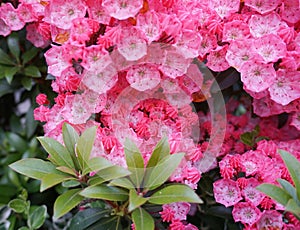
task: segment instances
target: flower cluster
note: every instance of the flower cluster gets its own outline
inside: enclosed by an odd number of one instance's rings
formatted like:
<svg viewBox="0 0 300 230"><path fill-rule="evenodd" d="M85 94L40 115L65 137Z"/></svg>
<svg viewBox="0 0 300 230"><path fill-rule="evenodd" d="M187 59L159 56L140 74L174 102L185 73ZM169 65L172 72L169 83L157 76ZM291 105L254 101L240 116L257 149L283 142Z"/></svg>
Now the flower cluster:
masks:
<svg viewBox="0 0 300 230"><path fill-rule="evenodd" d="M126 167L123 148L123 142L126 136L135 141L141 150L146 163L157 141L163 136L167 136L171 145L171 153L186 152L185 158L169 180L187 184L195 189L203 171L210 169L203 167L203 153L209 145L207 139L214 131L211 123L213 114L195 114L189 104L193 99L194 94L201 92L204 97L210 97L209 89L212 82L200 73L197 65L191 62L196 59L202 61L214 72L221 72L233 66L240 74L244 89L253 99L254 112L263 119L252 119L249 114L237 117L229 113L223 145L217 156L223 157L219 165L223 179L214 183L216 200L226 206L234 206L233 215L236 221L240 221L249 227L266 228L269 219L279 228L285 225L280 218L280 207L253 189L256 185L267 180L271 182L284 173L283 166L276 154L276 149L280 147L285 148L300 144L289 140L299 138L300 118L300 12L299 1L287 0L262 1L256 0L225 0L221 1L213 0L96 0L47 0L43 1L21 0L19 4L3 3L0 7L0 35L7 36L13 31L20 30L26 25L27 39L38 47L51 46L45 54L49 72L55 79L51 85L57 95L52 105L44 94L37 97L39 107L34 111L35 119L44 122L45 135L62 141L61 130L63 122L69 122L80 132L93 125L97 126L97 138L93 148L92 156L102 156L119 165ZM193 229L191 225L186 225L184 216L189 211L180 211L184 204L165 205L161 214L163 219L170 223L170 229ZM253 129L257 125L261 126L261 136L267 136L274 141L260 141L256 150L251 150L239 140L242 133ZM283 113L292 114L286 126L279 130L272 116ZM288 138L283 135L290 131Z"/></svg>

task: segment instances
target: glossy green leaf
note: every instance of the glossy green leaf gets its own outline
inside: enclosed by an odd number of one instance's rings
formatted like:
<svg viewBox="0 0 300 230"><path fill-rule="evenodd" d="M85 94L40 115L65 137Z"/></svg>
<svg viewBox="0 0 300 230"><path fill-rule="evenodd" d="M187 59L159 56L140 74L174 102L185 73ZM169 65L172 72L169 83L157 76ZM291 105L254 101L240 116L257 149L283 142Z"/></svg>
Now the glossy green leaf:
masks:
<svg viewBox="0 0 300 230"><path fill-rule="evenodd" d="M83 190L79 189L71 189L73 190L69 190L61 195L57 198L54 204L54 219L57 219L70 211L80 203L80 202L85 198L78 194Z"/></svg>
<svg viewBox="0 0 300 230"><path fill-rule="evenodd" d="M10 51L13 56L19 61L20 51L20 49L18 35L14 33L9 36L8 36L7 40L7 44Z"/></svg>
<svg viewBox="0 0 300 230"><path fill-rule="evenodd" d="M22 55L22 62L24 66L26 64L35 57L39 51L38 48L37 48L33 46L34 47L32 47L24 53Z"/></svg>
<svg viewBox="0 0 300 230"><path fill-rule="evenodd" d="M28 148L28 143L22 138L18 135L14 133L10 133L12 132L8 133L6 134L8 135L6 135L10 145L18 152L21 153L25 152Z"/></svg>
<svg viewBox="0 0 300 230"><path fill-rule="evenodd" d="M147 168L144 181L144 187L151 190L157 187L158 187L168 180L168 179L179 165L181 161L184 156L184 153L175 153L177 154L170 155L162 159L156 166L151 168Z"/></svg>
<svg viewBox="0 0 300 230"><path fill-rule="evenodd" d="M51 138L45 137L38 137L38 139L45 150L50 154L49 159L50 160L55 164L58 166L65 166L72 169L73 168L75 167L72 159L69 152L67 150L64 146L57 141Z"/></svg>
<svg viewBox="0 0 300 230"><path fill-rule="evenodd" d="M21 83L25 89L29 91L30 90L32 89L32 79L28 77L25 77L25 76L21 79Z"/></svg>
<svg viewBox="0 0 300 230"><path fill-rule="evenodd" d="M18 230L31 230L27 227L25 226L21 226L23 227L18 228Z"/></svg>
<svg viewBox="0 0 300 230"><path fill-rule="evenodd" d="M75 129L69 124L68 123L64 123L63 126L62 131L64 143L67 149L71 154L75 154L75 145L77 142L79 138L79 136Z"/></svg>
<svg viewBox="0 0 300 230"><path fill-rule="evenodd" d="M120 166L115 165L108 168L106 168L95 174L96 175L89 180L89 184L94 185L102 183L110 180L124 177L130 175L130 172L126 169Z"/></svg>
<svg viewBox="0 0 300 230"><path fill-rule="evenodd" d="M169 155L170 155L170 148L169 143L167 137L163 137L158 143L153 151L149 160L147 164L147 168L150 168L155 166L165 157Z"/></svg>
<svg viewBox="0 0 300 230"><path fill-rule="evenodd" d="M282 158L285 163L286 167L287 167L291 177L295 185L295 186L297 193L298 200L300 200L300 163L297 158L296 158L291 154L283 150L279 150L280 154Z"/></svg>
<svg viewBox="0 0 300 230"><path fill-rule="evenodd" d="M76 177L77 175L75 171L73 170L75 169L71 169L67 167L64 166L60 166L56 168L58 170L65 173L72 175Z"/></svg>
<svg viewBox="0 0 300 230"><path fill-rule="evenodd" d="M83 170L86 166L90 157L91 152L95 138L96 134L96 130L97 130L96 126L89 128L83 132L83 133L79 138L77 142L77 146L76 146L79 162Z"/></svg>
<svg viewBox="0 0 300 230"><path fill-rule="evenodd" d="M140 208L135 209L132 214L132 219L134 223L135 227L136 230L154 230L154 220L150 214L147 211L140 207Z"/></svg>
<svg viewBox="0 0 300 230"><path fill-rule="evenodd" d="M125 190L120 188L109 186L102 184L101 185L91 186L84 189L80 194L85 197L90 198L101 199L113 201L126 201L128 198L128 192Z"/></svg>
<svg viewBox="0 0 300 230"><path fill-rule="evenodd" d="M58 172L53 164L39 159L31 158L26 158L13 163L9 165L9 167L21 174L25 175L32 178L41 180L43 177L51 173L58 173Z"/></svg>
<svg viewBox="0 0 300 230"><path fill-rule="evenodd" d="M15 90L11 87L13 86L10 86L6 80L7 79L0 79L0 97L4 96L5 95L13 92ZM0 68L2 68L1 65Z"/></svg>
<svg viewBox="0 0 300 230"><path fill-rule="evenodd" d="M110 215L111 210L107 209L94 208L91 208L84 210L77 213L72 219L70 224L69 229L76 230L81 230L85 229L99 220L104 217L109 217Z"/></svg>
<svg viewBox="0 0 300 230"><path fill-rule="evenodd" d="M122 230L121 220L120 222L121 217L119 216L115 216L111 217L106 217L102 218L98 221L92 225L85 229L86 230Z"/></svg>
<svg viewBox="0 0 300 230"><path fill-rule="evenodd" d="M25 117L26 121L25 123L25 127L26 137L29 138L35 133L38 123L34 118L33 112L33 108L30 108L26 114Z"/></svg>
<svg viewBox="0 0 300 230"><path fill-rule="evenodd" d="M93 172L97 172L103 169L113 166L113 164L109 161L106 159L102 157L94 157L96 158L89 159L87 165L85 169L84 169L82 174L85 175L88 173Z"/></svg>
<svg viewBox="0 0 300 230"><path fill-rule="evenodd" d="M136 190L135 189L131 189L129 193L129 202L128 211L131 212L135 209L140 207L141 205L145 204L148 200L150 198L146 198L141 195L138 195Z"/></svg>
<svg viewBox="0 0 300 230"><path fill-rule="evenodd" d="M46 219L47 215L47 207L44 205L37 207L33 212L29 213L29 217L27 223L30 229L39 229L44 223Z"/></svg>
<svg viewBox="0 0 300 230"><path fill-rule="evenodd" d="M0 47L0 64L9 65L14 65L16 64L11 58L8 54L6 54Z"/></svg>
<svg viewBox="0 0 300 230"><path fill-rule="evenodd" d="M114 186L122 187L128 189L134 189L136 188L130 180L126 178L117 178L119 179L115 179L111 181L110 181L109 185Z"/></svg>
<svg viewBox="0 0 300 230"><path fill-rule="evenodd" d="M285 206L285 210L291 212L295 215L298 217L296 218L300 218L300 207L295 200L291 199L290 199Z"/></svg>
<svg viewBox="0 0 300 230"><path fill-rule="evenodd" d="M270 184L264 183L266 184L262 184L255 188L258 190L264 193L281 204L285 206L292 197L283 189L272 184Z"/></svg>
<svg viewBox="0 0 300 230"><path fill-rule="evenodd" d="M203 202L198 196L193 189L192 190L189 186L182 184L176 184L172 185L169 185L163 188L156 192L149 198L149 202L155 204L166 204L176 202L180 202L199 203L203 203Z"/></svg>
<svg viewBox="0 0 300 230"><path fill-rule="evenodd" d="M286 191L294 200L298 200L296 190L293 186L292 184L287 181L283 179L277 179L277 180L284 190L286 190Z"/></svg>
<svg viewBox="0 0 300 230"><path fill-rule="evenodd" d="M37 78L41 77L41 73L39 69L35 66L31 65L27 67L24 70L24 74L29 77Z"/></svg>
<svg viewBox="0 0 300 230"><path fill-rule="evenodd" d="M76 180L69 180L67 181L63 181L62 184L63 187L68 188L76 187L82 184Z"/></svg>
<svg viewBox="0 0 300 230"><path fill-rule="evenodd" d="M130 178L134 184L135 185L138 187L140 186L143 179L144 173L144 160L138 148L133 141L131 141L128 139L126 139L124 145L124 149L126 161L128 168L128 170L132 173L130 176Z"/></svg>
<svg viewBox="0 0 300 230"><path fill-rule="evenodd" d="M14 212L19 213L23 213L27 208L27 202L24 200L17 198L12 200L8 203L8 207L11 208Z"/></svg>
<svg viewBox="0 0 300 230"><path fill-rule="evenodd" d="M62 174L55 173L51 173L45 176L41 179L41 183L40 192L42 192L49 188L54 186L64 181L73 179L73 178L66 174L60 173Z"/></svg>
<svg viewBox="0 0 300 230"><path fill-rule="evenodd" d="M5 75L5 77L8 83L11 84L12 81L14 76L20 69L20 68L16 66L17 67L12 67L6 68L4 73Z"/></svg>

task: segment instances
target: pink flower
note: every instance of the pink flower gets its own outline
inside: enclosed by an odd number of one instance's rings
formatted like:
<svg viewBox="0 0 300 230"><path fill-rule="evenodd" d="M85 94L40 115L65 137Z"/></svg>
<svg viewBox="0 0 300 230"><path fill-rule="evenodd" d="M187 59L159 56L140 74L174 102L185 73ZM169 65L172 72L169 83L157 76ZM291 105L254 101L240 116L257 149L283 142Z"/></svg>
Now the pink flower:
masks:
<svg viewBox="0 0 300 230"><path fill-rule="evenodd" d="M174 218L175 211L169 206L167 205L163 205L163 212L162 210L159 214L161 215L163 223L164 222L171 222Z"/></svg>
<svg viewBox="0 0 300 230"><path fill-rule="evenodd" d="M136 28L134 27L126 29L123 29L122 37L120 42L118 45L118 51L124 56L126 60L131 61L135 61L141 58L147 54L147 47L146 40L141 32Z"/></svg>
<svg viewBox="0 0 300 230"><path fill-rule="evenodd" d="M267 1L259 0L245 0L245 5L250 7L257 11L258 12L262 14L264 14L272 11L275 10L276 7L281 4L282 0L271 0Z"/></svg>
<svg viewBox="0 0 300 230"><path fill-rule="evenodd" d="M37 104L42 105L48 105L50 103L49 100L48 100L46 95L44 94L39 94L36 98L36 100Z"/></svg>
<svg viewBox="0 0 300 230"><path fill-rule="evenodd" d="M298 84L300 81L300 71L292 71L278 70L276 76L274 83L270 86L269 90L271 99L279 104L283 105L287 105L288 104L292 101L297 99L300 98L300 85Z"/></svg>
<svg viewBox="0 0 300 230"><path fill-rule="evenodd" d="M252 15L249 21L249 25L251 34L255 37L262 37L263 35L270 34L276 34L279 28L280 28L280 24L281 20L279 15L277 13L273 12L272 13L264 15Z"/></svg>
<svg viewBox="0 0 300 230"><path fill-rule="evenodd" d="M244 224L249 224L250 226L256 223L259 219L261 215L261 213L259 209L251 203L247 202L242 202L235 204L232 213L233 217L236 222L240 221Z"/></svg>
<svg viewBox="0 0 300 230"><path fill-rule="evenodd" d="M60 0L52 0L46 8L45 12L48 12L45 16L45 21L62 29L70 29L72 24L72 20L78 18L84 18L84 17L86 13L86 8L87 8L83 1L79 0L72 0L68 1Z"/></svg>
<svg viewBox="0 0 300 230"><path fill-rule="evenodd" d="M86 0L86 4L87 4L88 8L87 10L90 18L93 19L98 22L104 24L109 24L111 17L106 13L104 8L102 5L102 1L88 0Z"/></svg>
<svg viewBox="0 0 300 230"><path fill-rule="evenodd" d="M256 206L258 206L264 198L265 195L260 192L255 188L260 184L257 179L253 178L249 178L247 182L247 184L242 190L242 194L244 197L246 201L250 202Z"/></svg>
<svg viewBox="0 0 300 230"><path fill-rule="evenodd" d="M218 15L222 18L230 16L230 14L231 14L238 11L239 9L240 1L238 0L232 0L234 1L228 0L222 0L220 1L216 0L212 0L214 1L209 1L209 6L211 9L216 11Z"/></svg>
<svg viewBox="0 0 300 230"><path fill-rule="evenodd" d="M251 39L244 39L240 40L232 41L229 46L225 57L229 65L233 67L239 71L241 70L241 66L246 62L250 62L254 61L258 59L261 59L258 54L255 53L253 46L254 41Z"/></svg>
<svg viewBox="0 0 300 230"><path fill-rule="evenodd" d="M158 40L162 31L160 22L159 21L159 14L152 10L153 11L149 11L144 14L139 14L137 17L137 26L145 35L147 37L148 43L150 43L156 40Z"/></svg>
<svg viewBox="0 0 300 230"><path fill-rule="evenodd" d="M248 24L240 20L232 20L234 21L230 21L224 24L223 35L223 39L221 40L225 41L238 40L251 37L250 36L250 30Z"/></svg>
<svg viewBox="0 0 300 230"><path fill-rule="evenodd" d="M137 0L133 1L127 0L103 0L102 2L102 6L103 6L105 10L110 16L120 20L122 20L126 19L130 17L134 17L139 11L143 6L143 0Z"/></svg>
<svg viewBox="0 0 300 230"><path fill-rule="evenodd" d="M25 23L25 22L21 20L18 14L18 11L13 7L11 3L2 3L0 7L0 17L4 22L8 27L9 25L10 30L15 31L21 30L24 27Z"/></svg>
<svg viewBox="0 0 300 230"><path fill-rule="evenodd" d="M127 73L126 78L129 83L131 87L139 91L143 91L150 90L156 87L160 82L160 74L156 66L148 64L144 64L142 65L136 65L130 68Z"/></svg>
<svg viewBox="0 0 300 230"><path fill-rule="evenodd" d="M299 1L289 0L285 0L283 1L282 18L285 20L290 23L295 23L299 21L300 19L300 10L299 5L300 5Z"/></svg>
<svg viewBox="0 0 300 230"><path fill-rule="evenodd" d="M223 71L229 68L230 66L225 58L225 57L228 47L227 45L223 46L220 46L213 50L212 49L209 55L208 54L207 60L208 60L206 64L209 68L216 72Z"/></svg>
<svg viewBox="0 0 300 230"><path fill-rule="evenodd" d="M276 73L272 65L270 64L266 64L262 62L258 61L257 61L252 62L250 61L245 63L241 66L240 72L241 70L241 79L248 89L254 92L260 92L266 89L271 86L274 82L276 78Z"/></svg>
<svg viewBox="0 0 300 230"><path fill-rule="evenodd" d="M299 112L295 112L292 117L292 120L290 124L291 125L295 127L299 130L300 130L300 114Z"/></svg>
<svg viewBox="0 0 300 230"><path fill-rule="evenodd" d="M261 216L259 220L257 222L257 228L260 229L282 229L283 225L282 216L283 215L275 210L271 210L269 211L264 211Z"/></svg>
<svg viewBox="0 0 300 230"><path fill-rule="evenodd" d="M270 35L265 35L255 40L254 45L256 52L261 55L264 60L266 63L271 62L275 62L280 58L285 57L286 53L286 47L285 43L281 40L281 38L276 35L272 34L268 34Z"/></svg>
<svg viewBox="0 0 300 230"><path fill-rule="evenodd" d="M118 79L118 75L116 70L113 64L110 64L103 68L104 69L98 70L92 69L85 72L82 79L82 83L90 89L99 94L105 93L115 85Z"/></svg>
<svg viewBox="0 0 300 230"><path fill-rule="evenodd" d="M163 73L171 78L175 78L174 79L178 76L181 76L186 73L189 66L191 62L191 59L187 59L183 57L183 55L172 49L167 51L167 54L163 64L159 68Z"/></svg>
<svg viewBox="0 0 300 230"><path fill-rule="evenodd" d="M4 37L10 34L11 33L11 29L10 28L1 17L0 15L0 35L4 36Z"/></svg>
<svg viewBox="0 0 300 230"><path fill-rule="evenodd" d="M230 179L221 179L213 183L214 193L215 199L217 202L222 204L227 207L234 205L240 201L241 199L242 201L241 193L240 188L239 190L238 184L234 181Z"/></svg>

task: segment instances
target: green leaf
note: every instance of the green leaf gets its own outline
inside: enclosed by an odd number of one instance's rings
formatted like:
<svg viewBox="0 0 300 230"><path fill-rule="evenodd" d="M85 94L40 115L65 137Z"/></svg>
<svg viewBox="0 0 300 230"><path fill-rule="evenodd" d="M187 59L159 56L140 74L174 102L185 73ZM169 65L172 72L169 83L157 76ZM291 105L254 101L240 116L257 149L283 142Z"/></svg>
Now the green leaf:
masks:
<svg viewBox="0 0 300 230"><path fill-rule="evenodd" d="M29 91L30 90L32 89L32 79L27 77L23 77L21 80L21 83L25 89Z"/></svg>
<svg viewBox="0 0 300 230"><path fill-rule="evenodd" d="M133 211L132 216L132 217L135 227L136 230L154 230L154 220L150 214L142 208L141 207Z"/></svg>
<svg viewBox="0 0 300 230"><path fill-rule="evenodd" d="M133 182L136 187L140 187L141 183L143 179L145 169L144 168L144 161L142 156L139 150L133 141L131 141L128 139L126 139L124 145L125 156L128 169L132 174L131 173L130 178Z"/></svg>
<svg viewBox="0 0 300 230"><path fill-rule="evenodd" d="M85 229L86 230L122 230L122 226L120 222L121 222L120 219L122 217L118 216L114 216L112 217L106 217L102 218L97 222Z"/></svg>
<svg viewBox="0 0 300 230"><path fill-rule="evenodd" d="M40 70L35 66L31 65L27 67L24 70L24 74L29 77L38 78L42 77L41 76Z"/></svg>
<svg viewBox="0 0 300 230"><path fill-rule="evenodd" d="M283 179L277 179L278 183L279 182L283 189L285 189L288 194L292 196L291 197L295 200L298 200L296 192L296 189L294 188L292 184L287 181Z"/></svg>
<svg viewBox="0 0 300 230"><path fill-rule="evenodd" d="M77 146L76 146L78 157L79 163L82 169L84 170L90 157L90 154L92 149L96 134L97 127L96 126L92 126L94 127L89 128L83 132L83 133L79 138L77 142Z"/></svg>
<svg viewBox="0 0 300 230"><path fill-rule="evenodd" d="M129 202L128 211L131 212L135 209L140 207L141 205L145 204L148 200L150 198L146 198L140 195L138 195L136 190L135 189L131 189L129 195Z"/></svg>
<svg viewBox="0 0 300 230"><path fill-rule="evenodd" d="M1 79L3 80L0 80L0 97L1 97L7 94L14 92L14 90L8 83L5 79ZM1 66L0 66L1 69L3 67Z"/></svg>
<svg viewBox="0 0 300 230"><path fill-rule="evenodd" d="M37 48L33 46L22 55L22 62L23 60L22 64L24 65L26 64L36 56L39 51L39 49L37 49Z"/></svg>
<svg viewBox="0 0 300 230"><path fill-rule="evenodd" d="M10 50L11 54L13 54L14 57L19 61L20 52L20 48L19 43L18 35L14 33L15 34L12 34L7 38L7 42L9 50Z"/></svg>
<svg viewBox="0 0 300 230"><path fill-rule="evenodd" d="M79 186L81 183L76 180L67 180L69 181L64 181L62 182L62 186L66 188L70 188Z"/></svg>
<svg viewBox="0 0 300 230"><path fill-rule="evenodd" d="M49 188L54 186L64 181L74 179L74 178L69 176L69 175L61 173L62 174L53 173L51 173L45 176L41 179L41 183L40 192L42 192Z"/></svg>
<svg viewBox="0 0 300 230"><path fill-rule="evenodd" d="M51 173L59 173L59 171L57 171L55 167L52 163L44 161L39 159L31 158L26 158L13 163L9 165L9 167L21 174L25 175L32 178L41 180L43 177Z"/></svg>
<svg viewBox="0 0 300 230"><path fill-rule="evenodd" d="M34 211L29 214L29 219L28 217L27 225L28 225L30 229L39 229L44 223L46 219L47 215L47 207L44 205L42 205L35 209L34 210Z"/></svg>
<svg viewBox="0 0 300 230"><path fill-rule="evenodd" d="M7 135L6 135L8 139L10 145L13 146L13 147L17 152L22 153L26 151L28 149L28 145L26 141L18 135L14 133L9 132L11 133L7 133Z"/></svg>
<svg viewBox="0 0 300 230"><path fill-rule="evenodd" d="M77 175L75 171L73 170L75 169L70 169L70 168L63 166L59 166L61 167L57 167L56 169L62 172L72 175L76 177Z"/></svg>
<svg viewBox="0 0 300 230"><path fill-rule="evenodd" d="M88 173L93 172L97 172L103 169L113 166L113 164L109 161L106 159L102 157L94 157L96 158L89 159L86 167L83 171L82 175L86 175Z"/></svg>
<svg viewBox="0 0 300 230"><path fill-rule="evenodd" d="M5 77L8 83L11 84L12 81L14 76L20 69L20 68L16 66L17 67L12 67L6 68L4 73L5 75Z"/></svg>
<svg viewBox="0 0 300 230"><path fill-rule="evenodd" d="M155 148L147 164L147 168L150 168L155 166L165 157L169 155L170 155L170 148L169 143L167 137L163 137L158 143Z"/></svg>
<svg viewBox="0 0 300 230"><path fill-rule="evenodd" d="M27 227L25 226L21 226L23 227L18 228L18 230L31 230Z"/></svg>
<svg viewBox="0 0 300 230"><path fill-rule="evenodd" d="M175 202L180 202L199 203L203 203L203 202L198 196L193 189L192 190L189 186L182 184L177 184L173 185L169 185L163 188L156 192L149 198L149 202L155 204L167 204Z"/></svg>
<svg viewBox="0 0 300 230"><path fill-rule="evenodd" d="M45 150L50 154L49 159L50 160L55 164L58 166L64 166L69 168L72 169L75 167L72 159L69 152L67 150L64 146L57 141L51 138L45 137L38 137L38 139Z"/></svg>
<svg viewBox="0 0 300 230"><path fill-rule="evenodd" d="M144 183L144 187L151 190L157 187L158 187L168 180L168 179L179 165L181 161L184 156L184 153L175 153L177 154L170 155L162 159L155 167L151 168L147 168L145 175Z"/></svg>
<svg viewBox="0 0 300 230"><path fill-rule="evenodd" d="M24 200L17 198L12 200L8 203L8 207L12 209L14 212L18 213L22 213L26 210L27 206L27 202Z"/></svg>
<svg viewBox="0 0 300 230"><path fill-rule="evenodd" d="M79 189L71 189L73 190L69 190L61 195L57 198L54 204L54 219L57 219L70 211L82 201L85 198L78 194L83 190Z"/></svg>
<svg viewBox="0 0 300 230"><path fill-rule="evenodd" d="M136 188L129 179L125 178L117 178L119 179L115 179L109 182L111 183L107 184L110 186L115 186L122 187L128 189L132 189Z"/></svg>
<svg viewBox="0 0 300 230"><path fill-rule="evenodd" d="M9 65L14 65L12 66L16 65L16 63L0 48L0 64Z"/></svg>
<svg viewBox="0 0 300 230"><path fill-rule="evenodd" d="M282 158L285 163L286 167L287 167L291 177L295 185L295 186L297 193L298 200L300 200L300 162L291 154L283 150L279 150L280 154Z"/></svg>
<svg viewBox="0 0 300 230"><path fill-rule="evenodd" d="M272 184L269 184L265 183L260 185L259 185L256 189L264 193L281 204L285 206L288 202L291 197L286 191L281 188L276 186Z"/></svg>
<svg viewBox="0 0 300 230"><path fill-rule="evenodd" d="M25 119L26 119L25 126L26 137L29 138L34 134L37 127L38 123L34 118L33 113L33 108L31 107L26 114Z"/></svg>
<svg viewBox="0 0 300 230"><path fill-rule="evenodd" d="M292 199L291 198L285 206L285 210L291 212L297 216L297 218L300 218L300 207L295 200Z"/></svg>
<svg viewBox="0 0 300 230"><path fill-rule="evenodd" d="M64 143L67 149L71 154L75 154L75 146L79 138L79 136L75 129L70 125L68 123L64 123L63 126L62 131Z"/></svg>
<svg viewBox="0 0 300 230"><path fill-rule="evenodd" d="M103 184L101 185L91 186L84 189L80 194L85 197L90 198L101 199L113 201L126 201L128 198L128 192L125 190L120 188L109 186Z"/></svg>
<svg viewBox="0 0 300 230"><path fill-rule="evenodd" d="M93 185L99 184L110 180L124 177L130 175L130 172L126 169L120 166L114 165L114 166L104 169L95 174L89 181L90 184Z"/></svg>
<svg viewBox="0 0 300 230"><path fill-rule="evenodd" d="M100 219L104 217L109 217L111 210L107 209L94 208L91 208L84 210L77 213L72 219L70 224L69 229L76 230L81 230L85 229L96 222Z"/></svg>

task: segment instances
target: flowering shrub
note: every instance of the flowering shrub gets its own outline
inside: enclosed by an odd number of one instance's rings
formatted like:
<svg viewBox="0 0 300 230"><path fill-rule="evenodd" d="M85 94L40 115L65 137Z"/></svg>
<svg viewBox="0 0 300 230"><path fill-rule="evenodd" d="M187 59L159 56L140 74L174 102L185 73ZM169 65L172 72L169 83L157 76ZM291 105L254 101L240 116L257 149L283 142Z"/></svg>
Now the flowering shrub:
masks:
<svg viewBox="0 0 300 230"><path fill-rule="evenodd" d="M66 123L72 126L75 133L84 135L92 127L96 127L95 139L86 158L80 163L82 168L90 159L103 159L117 167L127 168L131 173L130 180L134 182L134 171L126 153L126 137L132 141L140 153L137 157L141 169L150 164L158 142L165 136L170 144L170 156L178 157L184 152L176 167L163 183L181 183L196 191L201 182L201 176L217 168L221 174L214 179L213 190L215 201L229 208L233 206L232 215L235 222L240 222L247 229L280 228L291 229L300 226L291 213L283 213L284 208L273 200L256 190L257 186L265 182L276 184L276 179L282 178L292 183L286 168L278 154L278 149L285 149L299 159L299 146L300 58L300 10L299 1L292 0L258 1L247 0L243 1L150 0L129 1L125 0L78 0L64 1L60 0L36 1L23 0L19 2L0 4L0 35L5 36L26 26L26 38L35 46L45 49L45 57L48 67L48 78L53 80L51 86L56 95L54 100L45 94L39 94L35 100L39 105L34 111L35 119L44 123L45 139L39 139L52 158L53 153L49 152L49 143L54 143L61 149L65 146L68 152L73 153L72 164L80 159L80 154L74 152L75 142L64 141L63 127ZM186 217L189 212L190 203L164 203L159 214L163 222L167 222L170 229L194 229L192 225L186 223ZM10 68L4 73L8 80L16 73L40 74L36 67L27 67L23 60L21 68L2 53L0 63ZM142 229L137 220L141 214L147 219L153 218L143 211L131 215L134 223L132 229ZM140 183L134 183L135 188L139 189ZM68 211L79 203L74 202ZM14 56L18 52L10 48ZM205 102L209 109L201 107ZM226 97L220 98L221 90ZM77 165L69 165L71 170ZM94 177L92 170L88 176ZM123 185L116 184L119 190Z"/></svg>

